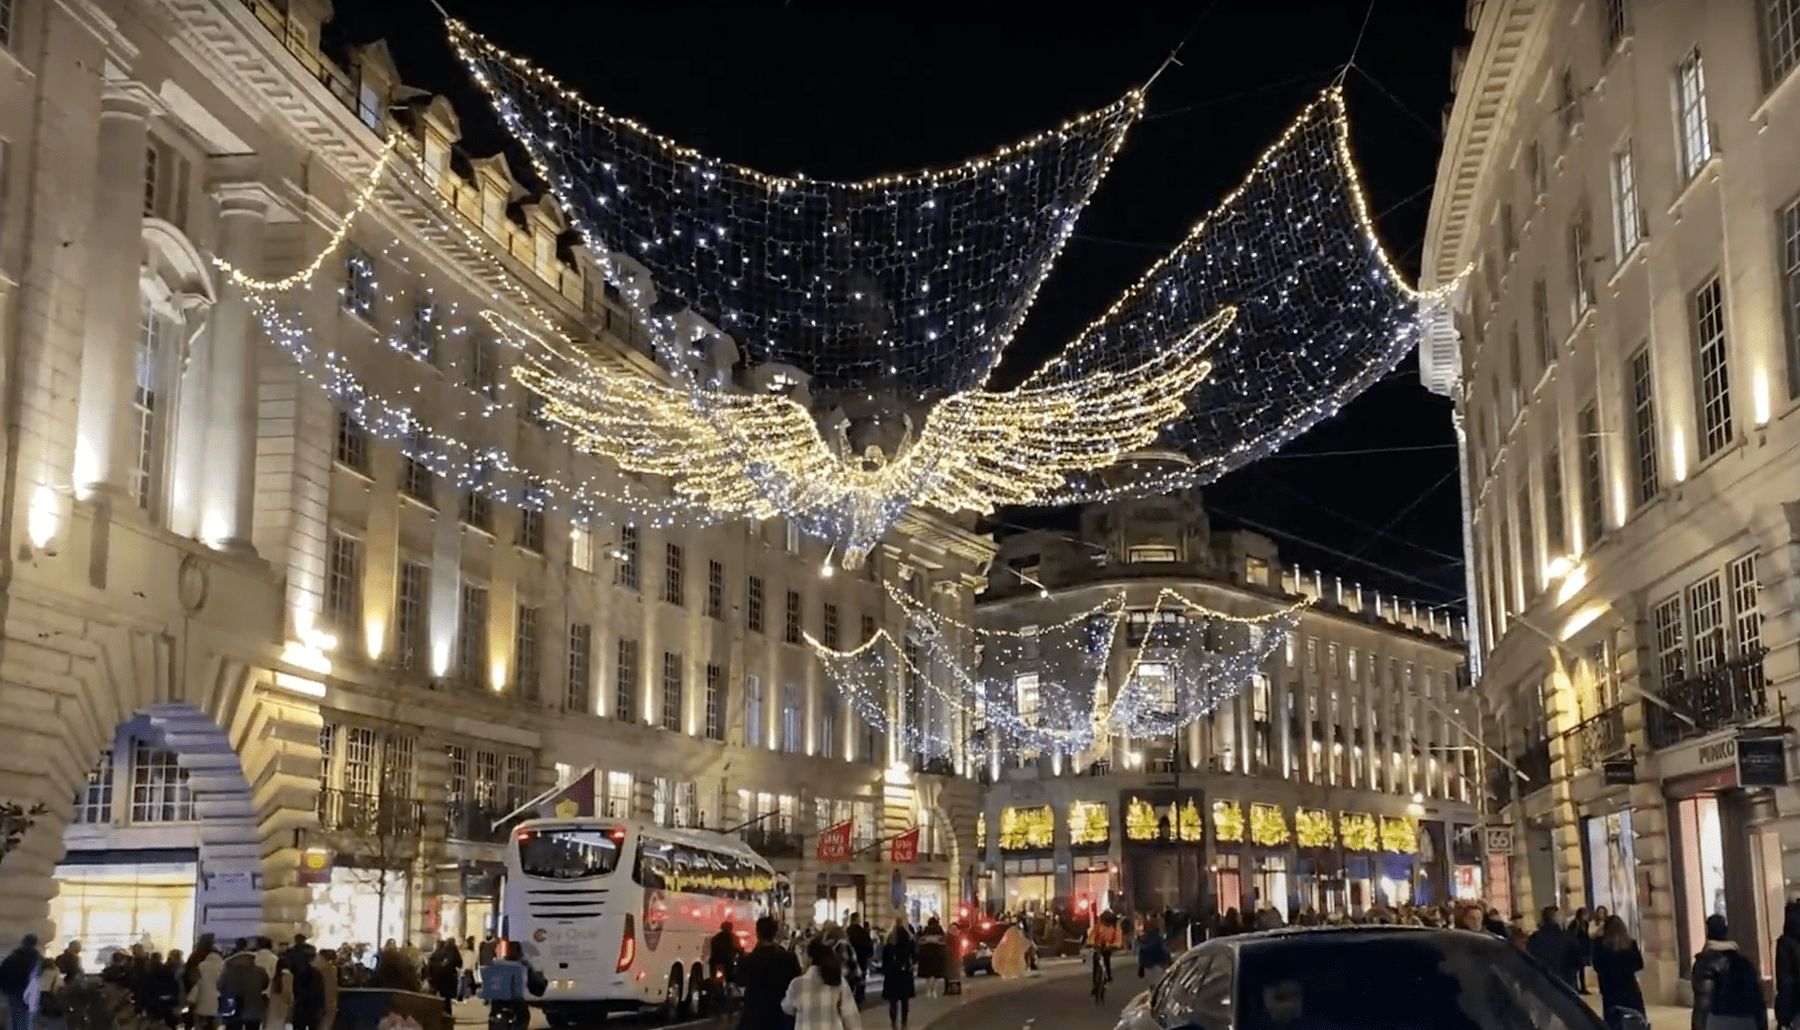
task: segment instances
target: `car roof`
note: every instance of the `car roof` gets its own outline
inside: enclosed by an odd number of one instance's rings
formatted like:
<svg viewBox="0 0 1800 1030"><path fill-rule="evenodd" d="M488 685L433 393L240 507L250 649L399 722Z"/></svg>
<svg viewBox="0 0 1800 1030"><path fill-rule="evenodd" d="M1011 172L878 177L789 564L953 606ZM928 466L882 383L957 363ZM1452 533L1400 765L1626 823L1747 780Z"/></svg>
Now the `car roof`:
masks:
<svg viewBox="0 0 1800 1030"><path fill-rule="evenodd" d="M1228 936L1209 943L1218 943L1237 951L1270 949L1280 947L1304 947L1312 944L1375 943L1403 938L1419 942L1442 941L1466 947L1474 941L1501 943L1497 937L1463 930L1427 927L1391 925L1348 925L1331 927L1292 927Z"/></svg>

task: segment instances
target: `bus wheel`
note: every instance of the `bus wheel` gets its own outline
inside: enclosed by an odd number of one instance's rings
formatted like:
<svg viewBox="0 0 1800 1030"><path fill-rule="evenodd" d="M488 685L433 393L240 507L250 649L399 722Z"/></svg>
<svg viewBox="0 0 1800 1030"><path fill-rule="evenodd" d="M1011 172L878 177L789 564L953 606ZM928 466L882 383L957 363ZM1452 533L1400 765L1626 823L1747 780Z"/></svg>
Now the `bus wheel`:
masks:
<svg viewBox="0 0 1800 1030"><path fill-rule="evenodd" d="M681 968L677 966L671 970L659 1014L663 1022L673 1023L680 1017L683 999L683 981Z"/></svg>
<svg viewBox="0 0 1800 1030"><path fill-rule="evenodd" d="M709 986L702 967L698 962L690 968L688 986L688 1001L687 1012L690 1017L697 1018L707 1015Z"/></svg>

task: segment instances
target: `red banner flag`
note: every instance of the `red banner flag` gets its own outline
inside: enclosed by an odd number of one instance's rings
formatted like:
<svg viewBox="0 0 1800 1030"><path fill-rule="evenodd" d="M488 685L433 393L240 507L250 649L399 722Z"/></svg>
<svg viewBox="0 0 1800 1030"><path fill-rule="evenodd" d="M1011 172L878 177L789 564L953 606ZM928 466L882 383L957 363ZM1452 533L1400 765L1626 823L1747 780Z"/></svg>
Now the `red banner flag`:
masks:
<svg viewBox="0 0 1800 1030"><path fill-rule="evenodd" d="M817 858L826 861L846 861L850 859L852 843L852 822L848 820L827 828L820 833L816 851Z"/></svg>
<svg viewBox="0 0 1800 1030"><path fill-rule="evenodd" d="M921 828L916 826L891 839L890 862L897 864L909 864L918 861Z"/></svg>
<svg viewBox="0 0 1800 1030"><path fill-rule="evenodd" d="M586 771L565 785L541 797L535 804L535 818L573 819L580 817L593 817L596 813L597 771L590 766Z"/></svg>

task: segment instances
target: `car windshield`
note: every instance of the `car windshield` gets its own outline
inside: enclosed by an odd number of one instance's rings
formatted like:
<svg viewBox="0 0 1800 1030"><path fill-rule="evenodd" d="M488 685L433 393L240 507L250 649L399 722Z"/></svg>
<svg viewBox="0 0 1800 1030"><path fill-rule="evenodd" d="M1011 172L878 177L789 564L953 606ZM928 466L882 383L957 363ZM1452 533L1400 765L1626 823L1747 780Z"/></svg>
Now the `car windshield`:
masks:
<svg viewBox="0 0 1800 1030"><path fill-rule="evenodd" d="M1445 933L1396 935L1276 939L1244 947L1240 953L1236 994L1243 1027L1253 1030L1563 1030L1597 1030L1600 1024L1575 996L1549 981L1543 972L1503 942L1477 934Z"/></svg>

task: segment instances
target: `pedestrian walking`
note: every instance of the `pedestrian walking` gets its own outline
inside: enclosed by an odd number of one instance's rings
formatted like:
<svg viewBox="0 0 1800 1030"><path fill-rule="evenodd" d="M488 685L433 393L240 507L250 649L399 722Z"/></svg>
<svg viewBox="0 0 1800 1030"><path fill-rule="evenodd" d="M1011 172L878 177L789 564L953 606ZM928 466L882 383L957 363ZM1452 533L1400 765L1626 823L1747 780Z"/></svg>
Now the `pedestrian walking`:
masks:
<svg viewBox="0 0 1800 1030"><path fill-rule="evenodd" d="M1138 974L1141 979L1149 979L1153 985L1173 961L1169 948L1160 925L1152 918L1146 918L1137 942Z"/></svg>
<svg viewBox="0 0 1800 1030"><path fill-rule="evenodd" d="M870 970L875 959L875 940L870 928L863 922L859 914L851 913L846 928L846 937L854 951L865 978ZM859 986L856 990L859 1007L863 999L863 988Z"/></svg>
<svg viewBox="0 0 1800 1030"><path fill-rule="evenodd" d="M860 1017L836 949L822 937L811 943L808 947L810 966L802 975L791 981L781 1003L782 1011L795 1017L794 1030L861 1030Z"/></svg>
<svg viewBox="0 0 1800 1030"><path fill-rule="evenodd" d="M1585 995L1591 994L1587 984L1586 970L1591 963L1594 943L1588 910L1584 907L1578 907L1567 928L1574 985L1578 993Z"/></svg>
<svg viewBox="0 0 1800 1030"><path fill-rule="evenodd" d="M1692 963L1693 1003L1691 1030L1767 1030L1768 1020L1757 967L1742 954L1731 937L1726 919L1715 913L1705 921L1706 943Z"/></svg>
<svg viewBox="0 0 1800 1030"><path fill-rule="evenodd" d="M918 954L915 942L903 918L896 918L894 926L882 948L881 965L883 974L882 995L887 1002L890 1020L890 1030L906 1030L910 1008L910 1001L915 994L915 970Z"/></svg>
<svg viewBox="0 0 1800 1030"><path fill-rule="evenodd" d="M783 1030L790 1024L781 1007L790 985L801 973L798 960L791 951L777 943L781 925L772 917L764 915L755 924L756 946L737 962L737 981L742 990L743 998L739 1030Z"/></svg>
<svg viewBox="0 0 1800 1030"><path fill-rule="evenodd" d="M1775 952L1775 996L1774 1007L1777 1027L1781 1030L1793 1030L1800 1025L1800 898L1786 903L1782 933L1777 940Z"/></svg>
<svg viewBox="0 0 1800 1030"><path fill-rule="evenodd" d="M326 966L324 956L309 947L297 947L288 953L300 952L305 961L290 963L288 969L291 979L291 1019L294 1030L317 1030L330 1024L323 1022L326 1006Z"/></svg>
<svg viewBox="0 0 1800 1030"><path fill-rule="evenodd" d="M256 953L248 950L239 950L224 962L224 970L218 982L219 1017L228 1030L261 1030L266 1015L270 980L258 960Z"/></svg>
<svg viewBox="0 0 1800 1030"><path fill-rule="evenodd" d="M1639 945L1631 938L1623 920L1617 916L1608 916L1602 928L1602 936L1595 942L1592 954L1592 964L1602 1002L1602 1013L1607 1025L1615 1030L1622 1030L1627 1011L1646 1019L1646 1006L1637 976L1645 968Z"/></svg>
<svg viewBox="0 0 1800 1030"><path fill-rule="evenodd" d="M217 950L213 934L204 934L197 943L194 953L189 959L187 973L189 1010L196 1030L213 1030L218 1025L220 1014L220 998L219 985L224 973L225 959Z"/></svg>
<svg viewBox="0 0 1800 1030"><path fill-rule="evenodd" d="M917 953L917 977L923 981L926 997L934 998L942 995L949 968L950 952L946 935L938 918L934 916L929 918L925 927L916 939Z"/></svg>
<svg viewBox="0 0 1800 1030"><path fill-rule="evenodd" d="M1542 909L1540 927L1529 935L1526 946L1526 952L1553 974L1573 986L1574 972L1573 952L1567 932L1561 924L1557 906L1548 906Z"/></svg>
<svg viewBox="0 0 1800 1030"><path fill-rule="evenodd" d="M31 1030L40 968L43 958L38 948L38 938L33 934L25 934L20 943L4 960L0 960L0 994L6 1002L10 1030Z"/></svg>
<svg viewBox="0 0 1800 1030"><path fill-rule="evenodd" d="M443 938L436 946L427 961L428 980L432 991L442 1000L445 1013L453 1013L453 1005L460 981L461 959L452 938Z"/></svg>

